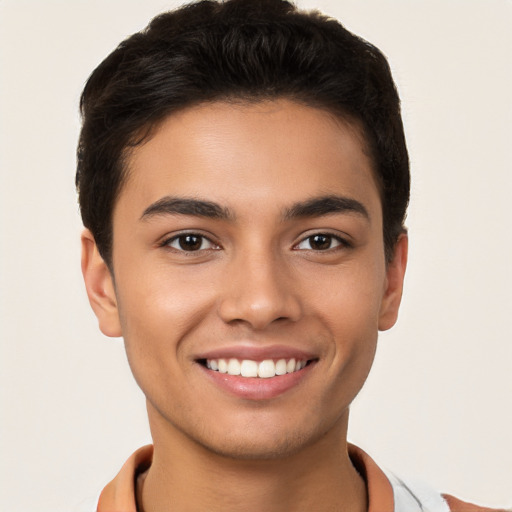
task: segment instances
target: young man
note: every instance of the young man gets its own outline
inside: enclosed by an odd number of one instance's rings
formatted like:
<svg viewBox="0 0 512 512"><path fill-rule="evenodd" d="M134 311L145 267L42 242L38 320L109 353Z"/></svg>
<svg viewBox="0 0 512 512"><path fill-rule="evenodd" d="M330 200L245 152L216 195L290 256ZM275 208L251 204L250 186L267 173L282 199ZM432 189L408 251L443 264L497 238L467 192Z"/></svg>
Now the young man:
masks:
<svg viewBox="0 0 512 512"><path fill-rule="evenodd" d="M225 2L198 2L154 19L147 29L125 40L91 75L82 97L83 126L79 142L77 180L84 225L82 267L88 295L103 334L124 337L130 367L146 398L153 445L138 450L100 495L98 512L231 511L352 511L389 512L485 510L383 473L366 453L346 441L349 407L368 375L375 353L378 330L390 329L397 319L407 258L407 235L403 224L409 195L409 169L398 98L386 60L376 48L319 14L303 13L281 0L233 0Z"/></svg>

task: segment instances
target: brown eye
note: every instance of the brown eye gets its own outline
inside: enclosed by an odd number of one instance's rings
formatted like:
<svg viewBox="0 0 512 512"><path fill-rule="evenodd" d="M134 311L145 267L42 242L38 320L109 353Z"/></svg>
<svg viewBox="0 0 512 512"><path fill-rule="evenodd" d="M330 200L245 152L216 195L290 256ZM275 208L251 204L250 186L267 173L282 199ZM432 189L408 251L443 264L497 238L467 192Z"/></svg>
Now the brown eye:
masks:
<svg viewBox="0 0 512 512"><path fill-rule="evenodd" d="M342 239L336 236L325 233L317 233L306 238L301 241L295 248L301 250L326 251L344 245L348 246L349 244Z"/></svg>
<svg viewBox="0 0 512 512"><path fill-rule="evenodd" d="M331 247L332 240L332 236L322 234L318 234L313 236L309 238L310 245L313 250L325 250Z"/></svg>
<svg viewBox="0 0 512 512"><path fill-rule="evenodd" d="M211 241L204 236L192 233L186 233L174 237L165 244L167 246L179 251L188 252L192 252L209 249L212 249L216 247Z"/></svg>
<svg viewBox="0 0 512 512"><path fill-rule="evenodd" d="M202 244L202 237L194 235L185 235L178 237L178 241L180 248L186 251L195 251L200 249Z"/></svg>

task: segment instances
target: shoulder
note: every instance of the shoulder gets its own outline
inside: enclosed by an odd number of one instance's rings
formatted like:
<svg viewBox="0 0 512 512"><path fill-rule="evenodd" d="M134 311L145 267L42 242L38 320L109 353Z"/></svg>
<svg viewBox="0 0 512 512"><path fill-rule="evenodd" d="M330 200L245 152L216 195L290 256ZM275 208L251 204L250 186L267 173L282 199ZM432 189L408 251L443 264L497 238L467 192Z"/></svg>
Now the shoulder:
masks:
<svg viewBox="0 0 512 512"><path fill-rule="evenodd" d="M349 443L349 455L354 466L364 479L367 487L369 503L369 512L507 512L505 509L494 509L479 506L468 503L449 495L444 495L420 481L410 478L404 479L391 472L385 471L380 467L376 463L366 452L354 445Z"/></svg>
<svg viewBox="0 0 512 512"><path fill-rule="evenodd" d="M508 512L504 509L497 509L480 506L463 501L450 495L441 494L422 482L410 479L404 480L392 474L387 474L388 478L392 486L395 503L395 507L394 512L409 512L418 510L424 512Z"/></svg>
<svg viewBox="0 0 512 512"><path fill-rule="evenodd" d="M478 506L458 499L452 496L448 495L443 495L444 499L448 505L451 512L507 512L507 509L497 509L485 507ZM510 512L511 509L508 509Z"/></svg>

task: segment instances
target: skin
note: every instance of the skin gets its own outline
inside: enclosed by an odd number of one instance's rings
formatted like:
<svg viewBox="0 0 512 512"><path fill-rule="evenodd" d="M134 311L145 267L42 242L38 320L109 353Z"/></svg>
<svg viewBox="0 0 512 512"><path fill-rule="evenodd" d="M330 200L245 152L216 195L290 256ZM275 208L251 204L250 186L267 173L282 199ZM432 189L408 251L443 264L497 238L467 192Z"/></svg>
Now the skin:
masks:
<svg viewBox="0 0 512 512"><path fill-rule="evenodd" d="M270 102L243 104L213 103L187 109L166 119L148 142L134 149L128 158L129 176L114 208L113 276L99 255L91 232L84 231L82 267L90 301L106 336L124 336L130 368L147 398L148 414L155 447L153 463L138 490L142 508L147 511L229 510L358 511L367 509L365 484L348 458L346 440L349 405L363 385L374 359L378 330L388 329L395 323L400 302L407 255L407 236L398 239L392 261L386 263L383 246L381 201L370 161L358 126L340 121L324 111L282 99ZM315 360L293 388L266 400L244 399L219 387L196 359L209 351L230 347L255 349L277 346L305 351ZM158 207L168 197L214 202L229 216L218 218L164 211ZM297 206L325 196L345 198L363 208L338 208L297 214ZM182 250L183 234L196 234L196 250ZM315 243L314 235L323 235L322 244Z"/></svg>

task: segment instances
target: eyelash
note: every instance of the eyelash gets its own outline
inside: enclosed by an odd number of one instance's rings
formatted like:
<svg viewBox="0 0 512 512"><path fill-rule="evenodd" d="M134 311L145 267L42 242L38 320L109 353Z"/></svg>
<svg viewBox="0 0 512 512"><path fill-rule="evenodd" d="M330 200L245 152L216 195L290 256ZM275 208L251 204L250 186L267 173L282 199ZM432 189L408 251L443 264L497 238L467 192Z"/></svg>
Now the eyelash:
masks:
<svg viewBox="0 0 512 512"><path fill-rule="evenodd" d="M323 237L329 240L329 246L334 242L338 244L333 247L329 247L325 249L315 249L311 247L303 250L313 251L318 253L323 252L333 252L337 250L352 248L354 246L347 240L337 235L327 232L318 232L310 234L306 237L302 238L300 242L294 246L294 250L302 250L298 248L302 244L308 241L311 246L311 240L317 237Z"/></svg>
<svg viewBox="0 0 512 512"><path fill-rule="evenodd" d="M199 253L200 251L211 250L216 250L221 249L219 245L214 243L211 239L204 235L199 233L191 232L185 232L171 237L164 240L159 246L184 253ZM187 237L196 238L200 241L200 246L196 249L190 250L186 250L181 244ZM205 242L211 243L211 247L205 248L201 248ZM181 248L171 246L175 242L180 244Z"/></svg>
<svg viewBox="0 0 512 512"><path fill-rule="evenodd" d="M219 250L221 247L206 236L199 233L191 232L185 232L171 237L164 240L159 246L184 253L199 253L200 251L215 250ZM343 249L352 248L353 246L349 241L337 235L327 232L318 232L309 235L301 239L293 248L295 250L304 250L316 252L331 252ZM316 237L324 237L330 245L334 242L337 244L333 247L328 247L325 249L314 249L311 245L311 241ZM187 237L196 238L200 244L198 248L190 250L185 249L182 244ZM311 247L300 249L300 245L308 241ZM209 243L211 247L205 248L201 248L205 242ZM173 247L172 243L178 243L181 247Z"/></svg>

